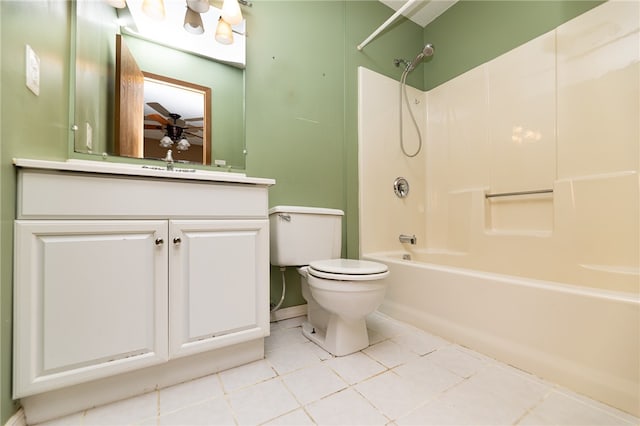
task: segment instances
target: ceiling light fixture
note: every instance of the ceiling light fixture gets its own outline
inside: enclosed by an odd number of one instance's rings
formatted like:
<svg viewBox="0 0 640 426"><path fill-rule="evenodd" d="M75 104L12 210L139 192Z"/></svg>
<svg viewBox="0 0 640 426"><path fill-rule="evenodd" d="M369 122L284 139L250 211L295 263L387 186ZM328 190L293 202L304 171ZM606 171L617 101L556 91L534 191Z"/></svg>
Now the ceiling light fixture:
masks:
<svg viewBox="0 0 640 426"><path fill-rule="evenodd" d="M209 34L211 29L215 29L214 37L217 42L223 45L230 45L234 43L234 32L240 35L243 45L246 32L244 19L241 7L252 7L253 3L248 0L184 0L186 7L184 18L180 20L181 14L177 5L183 1L170 0L165 9L165 0L101 0L115 7L128 7L132 17L138 15L140 23L136 18L137 28L130 30L135 33L145 34L153 39L164 40L170 37L164 35L171 33L157 26L153 21L163 21L175 28L176 23L181 22L183 29L190 34L196 35ZM179 40L176 44L183 45L189 42L176 33L175 37L169 40ZM223 56L233 56L235 51L225 49ZM207 50L200 43L195 51ZM218 22L214 24L210 21L217 20ZM206 22L208 30L204 27Z"/></svg>
<svg viewBox="0 0 640 426"><path fill-rule="evenodd" d="M191 145L184 135L183 133L187 127L182 127L178 122L181 116L179 114L171 113L169 115L173 122L174 123L167 123L165 129L165 135L159 140L161 148L170 148L175 143L178 151L187 151Z"/></svg>

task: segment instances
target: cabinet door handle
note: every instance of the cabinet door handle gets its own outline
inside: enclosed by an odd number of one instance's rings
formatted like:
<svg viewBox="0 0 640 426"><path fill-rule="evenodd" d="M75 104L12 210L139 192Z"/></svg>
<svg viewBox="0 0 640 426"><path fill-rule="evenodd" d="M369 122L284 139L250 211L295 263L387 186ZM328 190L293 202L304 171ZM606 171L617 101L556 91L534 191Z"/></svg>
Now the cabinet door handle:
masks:
<svg viewBox="0 0 640 426"><path fill-rule="evenodd" d="M157 238L155 241L155 244L158 245L162 245L164 242L165 241L161 238Z"/></svg>
<svg viewBox="0 0 640 426"><path fill-rule="evenodd" d="M180 237L176 237L173 239L173 243L176 245L180 245L181 243L181 239Z"/></svg>

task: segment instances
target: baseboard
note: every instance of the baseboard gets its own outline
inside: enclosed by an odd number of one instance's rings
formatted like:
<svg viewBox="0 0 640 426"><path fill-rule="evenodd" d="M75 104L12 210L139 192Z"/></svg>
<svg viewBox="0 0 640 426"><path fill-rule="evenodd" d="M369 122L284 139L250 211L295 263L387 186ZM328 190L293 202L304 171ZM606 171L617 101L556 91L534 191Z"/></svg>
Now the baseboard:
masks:
<svg viewBox="0 0 640 426"><path fill-rule="evenodd" d="M7 421L4 426L27 426L26 418L25 415L24 410L21 406L17 412L12 415Z"/></svg>
<svg viewBox="0 0 640 426"><path fill-rule="evenodd" d="M273 322L279 321L306 315L307 313L307 303L302 305L298 305L280 309L270 313L270 321Z"/></svg>

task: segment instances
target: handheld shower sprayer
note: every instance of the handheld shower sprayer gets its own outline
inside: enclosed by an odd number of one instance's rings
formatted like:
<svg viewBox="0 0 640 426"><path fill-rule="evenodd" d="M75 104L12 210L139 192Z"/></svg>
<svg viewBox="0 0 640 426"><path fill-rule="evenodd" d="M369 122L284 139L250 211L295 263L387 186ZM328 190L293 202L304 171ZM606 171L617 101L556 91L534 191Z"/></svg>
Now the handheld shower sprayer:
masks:
<svg viewBox="0 0 640 426"><path fill-rule="evenodd" d="M404 59L394 59L394 63L397 67L401 64L406 65L400 80L400 119L399 121L400 147L404 155L410 158L418 155L422 147L422 136L418 125L416 121L408 101L406 90L406 79L409 73L414 70L421 60L434 54L435 49L432 43L427 43L411 62ZM409 112L418 136L418 147L414 153L410 154L405 150L403 128L403 109L402 105L403 95L406 106Z"/></svg>
<svg viewBox="0 0 640 426"><path fill-rule="evenodd" d="M407 68L408 72L411 72L416 67L419 62L420 61L426 57L428 57L432 56L434 52L434 48L433 44L429 43L424 46L424 47L421 52L419 52L413 60L408 66Z"/></svg>
<svg viewBox="0 0 640 426"><path fill-rule="evenodd" d="M402 63L405 67L405 72L408 73L414 70L420 61L425 58L433 55L435 50L434 45L428 42L423 48L410 63L407 59L397 58L392 61L396 67L399 67Z"/></svg>

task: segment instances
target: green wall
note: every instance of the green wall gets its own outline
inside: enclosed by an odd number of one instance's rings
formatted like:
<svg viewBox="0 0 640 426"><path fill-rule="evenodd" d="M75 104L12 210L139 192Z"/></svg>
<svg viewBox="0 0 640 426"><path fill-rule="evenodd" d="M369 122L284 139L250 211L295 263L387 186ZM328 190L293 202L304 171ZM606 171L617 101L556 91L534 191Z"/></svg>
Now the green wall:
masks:
<svg viewBox="0 0 640 426"><path fill-rule="evenodd" d="M247 158L247 174L276 178L277 183L270 191L270 205L302 205L344 208L344 113L343 98L345 82L344 77L344 3L340 2L254 2L251 14L254 18L248 31L246 81ZM304 303L300 293L299 279L294 268L289 268L286 278L288 286L284 307ZM280 273L273 267L271 297L273 303L278 303L280 296Z"/></svg>
<svg viewBox="0 0 640 426"><path fill-rule="evenodd" d="M274 177L278 183L270 190L270 205L298 205L337 208L346 211L344 223L343 255L358 258L357 185L357 66L363 65L397 79L402 71L393 65L393 57L414 57L421 46L423 28L405 19L401 19L359 53L355 47L392 14L391 9L376 1L271 1L255 3L251 11L247 49L247 172L251 175ZM294 267L286 272L287 292L283 308L304 303L300 293L300 279ZM278 303L281 293L281 275L277 268L271 268L272 302ZM417 72L410 84L422 86L422 78Z"/></svg>
<svg viewBox="0 0 640 426"><path fill-rule="evenodd" d="M0 102L0 192L2 196L0 200L0 316L2 323L0 329L0 423L4 424L14 411L14 405L11 398L11 349L12 308L13 222L15 215L15 171L11 160L15 157L29 157L62 160L67 159L69 94L68 85L69 32L68 27L69 22L68 5L61 1L0 1L0 41L1 45L0 80L2 95ZM29 44L39 56L41 69L40 80L40 96L36 96L25 87L25 44Z"/></svg>
<svg viewBox="0 0 640 426"><path fill-rule="evenodd" d="M284 204L331 207L345 210L343 254L349 257L358 257L357 87L357 66L364 66L398 80L402 70L393 65L393 58L413 58L427 40L436 44L436 55L418 72L411 73L408 83L422 89L433 87L544 32L598 3L570 1L502 2L462 1L425 29L405 19L399 19L360 52L355 47L392 14L392 10L376 1L280 1L254 1L254 7L246 11L249 33L247 46L246 111L247 174L278 179L270 193L270 206ZM16 1L2 0L0 6L0 303L0 423L4 424L14 411L11 395L12 242L15 211L15 171L10 159L17 157L63 160L68 157L69 65L69 6L62 0ZM41 89L38 98L26 88L24 80L25 44L30 44L41 59ZM288 293L283 307L302 304L298 278L293 270L287 274ZM280 278L278 270L272 270L272 301L277 302L280 296Z"/></svg>

